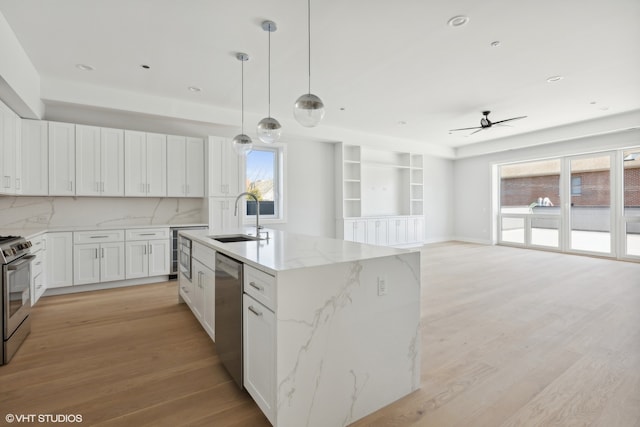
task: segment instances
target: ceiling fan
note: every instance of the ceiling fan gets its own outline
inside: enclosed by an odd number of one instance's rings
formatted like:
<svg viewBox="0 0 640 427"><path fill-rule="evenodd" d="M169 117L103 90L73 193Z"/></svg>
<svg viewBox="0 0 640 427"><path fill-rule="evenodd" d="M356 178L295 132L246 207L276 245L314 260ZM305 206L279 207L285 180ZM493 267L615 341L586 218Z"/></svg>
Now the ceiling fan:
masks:
<svg viewBox="0 0 640 427"><path fill-rule="evenodd" d="M483 130L490 128L494 125L505 126L509 126L502 123L506 122L521 119L528 117L524 116L515 117L498 121L492 122L488 117L491 111L486 110L481 113L485 116L480 120L480 126L476 127L470 127L466 128L454 129L450 130L450 132L456 131L469 130L478 129L473 132L469 135L472 135Z"/></svg>

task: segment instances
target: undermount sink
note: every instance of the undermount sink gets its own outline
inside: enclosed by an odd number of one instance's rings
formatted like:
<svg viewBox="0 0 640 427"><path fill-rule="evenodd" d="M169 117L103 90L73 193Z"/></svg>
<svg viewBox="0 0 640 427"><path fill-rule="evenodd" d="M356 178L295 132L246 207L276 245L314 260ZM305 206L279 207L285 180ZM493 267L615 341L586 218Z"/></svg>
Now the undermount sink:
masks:
<svg viewBox="0 0 640 427"><path fill-rule="evenodd" d="M208 236L212 239L224 243L238 242L253 241L261 240L260 238L253 236L246 235L240 234L236 234L232 235L218 235Z"/></svg>

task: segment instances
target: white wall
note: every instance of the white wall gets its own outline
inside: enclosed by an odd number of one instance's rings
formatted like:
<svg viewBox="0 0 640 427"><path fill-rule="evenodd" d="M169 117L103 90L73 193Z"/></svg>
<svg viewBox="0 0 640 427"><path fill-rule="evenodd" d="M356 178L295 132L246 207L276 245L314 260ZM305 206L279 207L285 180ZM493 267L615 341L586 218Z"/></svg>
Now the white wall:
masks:
<svg viewBox="0 0 640 427"><path fill-rule="evenodd" d="M491 169L494 164L547 158L615 149L627 147L640 146L640 130L634 129L608 134L574 139L567 141L496 153L456 160L454 164L454 189L455 239L483 243L492 243L492 230L494 226L494 221L492 217L492 200Z"/></svg>
<svg viewBox="0 0 640 427"><path fill-rule="evenodd" d="M334 145L329 143L304 141L306 142L291 142L287 144L287 169L285 179L286 191L287 195L286 200L287 224L268 224L269 228L279 229L304 234L328 237L335 237L335 203L334 180Z"/></svg>
<svg viewBox="0 0 640 427"><path fill-rule="evenodd" d="M454 216L452 215L454 203L454 163L452 160L429 156L425 155L423 160L424 176L424 193L425 233L425 242L429 243L443 241L451 240L454 233Z"/></svg>
<svg viewBox="0 0 640 427"><path fill-rule="evenodd" d="M21 117L25 118L38 119L42 117L45 108L40 98L40 77L2 13L0 13L0 99Z"/></svg>

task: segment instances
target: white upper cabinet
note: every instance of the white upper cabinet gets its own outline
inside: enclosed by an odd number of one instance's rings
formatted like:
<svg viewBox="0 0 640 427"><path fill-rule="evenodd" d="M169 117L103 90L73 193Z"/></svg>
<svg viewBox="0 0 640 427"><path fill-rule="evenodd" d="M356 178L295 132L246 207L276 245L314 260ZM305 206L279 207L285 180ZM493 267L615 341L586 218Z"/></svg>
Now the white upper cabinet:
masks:
<svg viewBox="0 0 640 427"><path fill-rule="evenodd" d="M22 185L22 195L48 195L48 122L36 120L22 120L22 169L21 173Z"/></svg>
<svg viewBox="0 0 640 427"><path fill-rule="evenodd" d="M125 195L141 197L145 196L162 197L167 196L167 162L166 135L132 131L125 131Z"/></svg>
<svg viewBox="0 0 640 427"><path fill-rule="evenodd" d="M209 182L208 195L211 197L236 197L240 192L240 158L232 147L231 141L214 137L209 137Z"/></svg>
<svg viewBox="0 0 640 427"><path fill-rule="evenodd" d="M170 197L204 197L204 144L202 139L196 138L176 136L167 136L167 157L168 161L167 182L167 195Z"/></svg>
<svg viewBox="0 0 640 427"><path fill-rule="evenodd" d="M76 125L76 162L77 184L76 195L93 196L124 196L124 134L122 130L80 125Z"/></svg>
<svg viewBox="0 0 640 427"><path fill-rule="evenodd" d="M21 155L20 148L21 120L22 119L0 101L0 193L7 194L16 194L21 192L20 167L20 159Z"/></svg>
<svg viewBox="0 0 640 427"><path fill-rule="evenodd" d="M49 140L49 195L54 196L75 196L75 125L66 123L49 122L48 126Z"/></svg>

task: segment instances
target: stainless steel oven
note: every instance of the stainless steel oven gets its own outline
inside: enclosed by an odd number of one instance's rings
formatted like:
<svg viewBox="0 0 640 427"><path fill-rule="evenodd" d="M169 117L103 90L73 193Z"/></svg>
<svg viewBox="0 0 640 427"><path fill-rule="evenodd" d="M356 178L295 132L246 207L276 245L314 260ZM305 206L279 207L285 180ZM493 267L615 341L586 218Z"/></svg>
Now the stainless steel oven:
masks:
<svg viewBox="0 0 640 427"><path fill-rule="evenodd" d="M31 278L31 263L35 256L29 254L30 242L20 237L9 236L0 238L0 260L2 264L2 314L1 318L2 334L2 353L0 359L0 365L8 363L30 332L30 320L29 316L31 304L30 286Z"/></svg>
<svg viewBox="0 0 640 427"><path fill-rule="evenodd" d="M192 261L191 256L192 243L191 239L187 238L183 236L179 236L179 261L180 271L183 276L190 280L191 280Z"/></svg>

